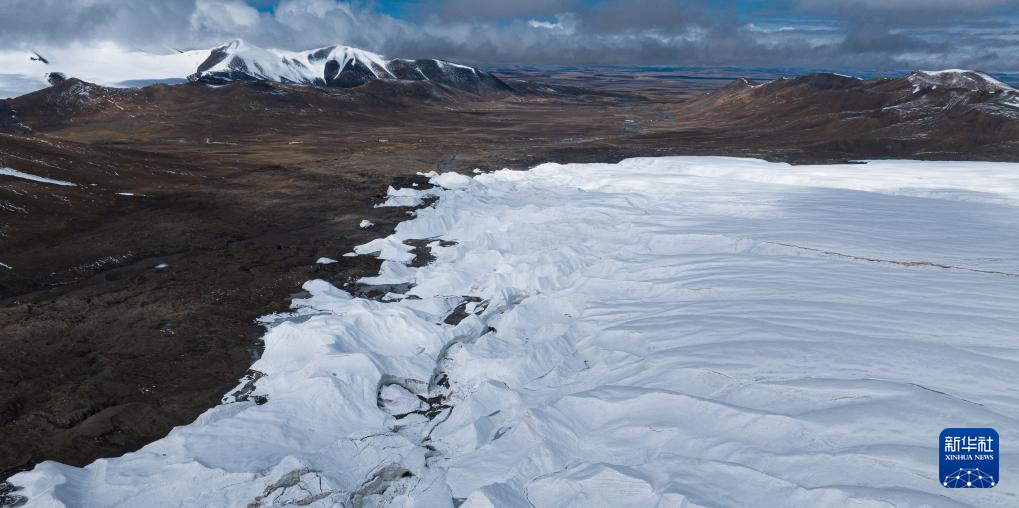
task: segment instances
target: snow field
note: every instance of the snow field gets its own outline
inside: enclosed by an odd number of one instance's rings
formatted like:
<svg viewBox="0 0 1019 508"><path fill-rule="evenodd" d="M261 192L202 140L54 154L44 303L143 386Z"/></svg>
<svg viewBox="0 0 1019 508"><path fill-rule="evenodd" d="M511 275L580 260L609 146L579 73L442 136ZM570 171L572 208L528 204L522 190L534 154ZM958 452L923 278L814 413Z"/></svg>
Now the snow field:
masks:
<svg viewBox="0 0 1019 508"><path fill-rule="evenodd" d="M436 190L393 189L390 204L418 203L424 195L440 196L390 235L355 250L387 259L372 284L414 283L385 302L356 298L320 279L305 284L311 297L294 301L294 314L274 317L252 394L268 397L263 405L238 396L137 452L75 468L48 461L11 479L33 506L269 506L295 502L315 506L697 506L1012 506L1019 504L1019 483L1006 478L991 490L944 489L938 479L939 432L946 427L994 427L1004 440L1019 434L1019 227L1019 164L889 161L847 165L795 167L755 160L708 157L630 159L616 164L546 164L524 172L503 171L475 176L431 175ZM434 262L418 269L406 266L415 239L429 239ZM1003 477L1019 455L1002 446Z"/></svg>

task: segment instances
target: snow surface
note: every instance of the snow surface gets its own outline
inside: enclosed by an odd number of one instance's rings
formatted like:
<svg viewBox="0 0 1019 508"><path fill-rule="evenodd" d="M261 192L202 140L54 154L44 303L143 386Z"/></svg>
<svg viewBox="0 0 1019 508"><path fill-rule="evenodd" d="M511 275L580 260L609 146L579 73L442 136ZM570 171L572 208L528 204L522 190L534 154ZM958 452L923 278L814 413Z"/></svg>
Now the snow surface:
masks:
<svg viewBox="0 0 1019 508"><path fill-rule="evenodd" d="M1005 480L992 489L944 489L938 478L939 433L946 427L994 427L1002 437L1019 435L1019 312L1019 164L887 161L845 165L796 167L748 159L679 157L627 160L617 164L546 164L524 172L504 171L480 175L454 189L430 188L440 201L357 252L378 252L385 260L382 272L415 284L402 299L386 302L357 298L319 279L304 284L311 297L294 301L294 314L272 320L253 394L269 398L261 405L236 397L137 452L76 468L48 461L10 479L34 506L265 506L288 503L316 506L525 506L1019 506L1019 482ZM430 239L435 262L420 268L408 267L409 239ZM1001 447L1003 471L1019 460L1015 447ZM458 304L467 315L456 327L443 321ZM435 174L432 183L460 178Z"/></svg>
<svg viewBox="0 0 1019 508"><path fill-rule="evenodd" d="M46 74L50 72L62 72L68 77L75 77L85 81L111 87L130 87L142 82L178 82L194 72L209 55L209 50L198 50L179 52L168 49L164 54L131 50L112 43L102 43L91 46L77 45L61 48L38 48L39 53L48 59L49 64L31 60L32 51L0 50L0 98L17 96L47 87Z"/></svg>
<svg viewBox="0 0 1019 508"><path fill-rule="evenodd" d="M65 186L76 186L76 184L66 181L43 177L23 172L10 168L4 167L0 167L0 175L4 175L37 182Z"/></svg>
<svg viewBox="0 0 1019 508"><path fill-rule="evenodd" d="M329 79L334 79L350 65L360 63L377 79L396 79L396 74L389 68L393 62L413 63L412 59L388 59L383 55L344 45L330 46L302 51L294 51L262 48L238 39L214 49L225 53L225 58L200 74L220 73L240 70L252 76L266 80L304 84L323 84L326 77L326 67L328 62L333 61L339 64ZM434 60L439 67L445 69L450 67L468 69L477 75L477 70L471 67L440 60ZM428 80L427 76L418 69L421 79Z"/></svg>
<svg viewBox="0 0 1019 508"><path fill-rule="evenodd" d="M447 189L460 189L468 187L472 181L471 177L452 172L442 174L438 174L430 179L430 183L440 186Z"/></svg>
<svg viewBox="0 0 1019 508"><path fill-rule="evenodd" d="M374 226L375 225L373 221L366 219L364 219L360 221L359 226L360 229L368 229Z"/></svg>
<svg viewBox="0 0 1019 508"><path fill-rule="evenodd" d="M250 74L259 78L277 81L285 81L297 83L313 82L324 74L315 75L315 70L309 68L310 62L307 61L306 55L290 52L282 52L258 47L241 40L235 40L218 48L227 53L226 57L221 61L204 72L212 72L230 71L235 64L235 59L243 62ZM324 60L321 65L324 69Z"/></svg>
<svg viewBox="0 0 1019 508"><path fill-rule="evenodd" d="M945 70L933 71L919 71L921 72L938 76L947 77L953 77L961 75L970 74L980 78L983 80L1002 88L1011 88L1006 84L998 80L983 72L973 70L961 69L943 69Z"/></svg>
<svg viewBox="0 0 1019 508"><path fill-rule="evenodd" d="M959 69L947 69L939 71L917 71L909 76L911 82L924 88L936 89L938 85L946 86L954 88L962 88L976 91L993 92L1016 92L1014 88L987 74L979 71Z"/></svg>
<svg viewBox="0 0 1019 508"><path fill-rule="evenodd" d="M417 206L423 203L423 199L437 194L433 189L425 189L421 190L412 188L406 188L396 189L390 186L387 192L387 200L376 207L384 207Z"/></svg>

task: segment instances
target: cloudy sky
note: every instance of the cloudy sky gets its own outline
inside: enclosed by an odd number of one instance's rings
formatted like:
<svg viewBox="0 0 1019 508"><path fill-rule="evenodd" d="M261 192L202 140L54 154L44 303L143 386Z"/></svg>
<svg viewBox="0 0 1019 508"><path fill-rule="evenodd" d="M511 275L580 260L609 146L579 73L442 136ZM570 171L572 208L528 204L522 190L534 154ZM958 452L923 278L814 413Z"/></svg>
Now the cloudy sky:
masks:
<svg viewBox="0 0 1019 508"><path fill-rule="evenodd" d="M438 57L478 64L562 64L717 65L862 69L977 68L992 71L1019 71L1019 0L575 0L434 0L410 1L259 0L0 0L0 51L42 50L112 44L125 48L159 52L204 48L238 37L267 48L304 49L341 43L400 57Z"/></svg>

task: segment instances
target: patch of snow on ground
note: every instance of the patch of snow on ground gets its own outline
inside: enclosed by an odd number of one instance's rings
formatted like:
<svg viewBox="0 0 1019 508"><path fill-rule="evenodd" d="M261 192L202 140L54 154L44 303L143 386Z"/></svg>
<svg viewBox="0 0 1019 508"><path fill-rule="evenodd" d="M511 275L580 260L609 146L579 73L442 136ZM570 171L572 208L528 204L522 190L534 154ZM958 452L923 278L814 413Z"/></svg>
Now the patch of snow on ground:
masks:
<svg viewBox="0 0 1019 508"><path fill-rule="evenodd" d="M337 260L326 257L321 257L317 259L316 263L319 264L332 264L337 262Z"/></svg>
<svg viewBox="0 0 1019 508"><path fill-rule="evenodd" d="M362 219L359 224L359 228L364 229L368 229L374 226L374 223L371 221L366 219Z"/></svg>
<svg viewBox="0 0 1019 508"><path fill-rule="evenodd" d="M396 189L390 186L387 192L387 197L386 201L376 206L381 207L411 207L421 205L425 197L436 195L432 189L419 190L412 188L406 188Z"/></svg>
<svg viewBox="0 0 1019 508"><path fill-rule="evenodd" d="M4 167L0 167L0 175L4 175L37 182L65 186L76 186L76 184L66 181L48 178L35 175L23 172L10 168Z"/></svg>
<svg viewBox="0 0 1019 508"><path fill-rule="evenodd" d="M35 506L268 506L288 503L315 506L619 506L1016 506L1019 482L1005 481L991 489L944 489L938 478L939 433L946 427L994 427L1002 437L1019 435L1019 343L1019 242L1019 164L876 161L864 165L798 166L725 158L629 159L618 164L546 164L525 172L503 171L476 176L465 188L432 190L441 200L358 252L379 252L391 279L415 282L407 297L384 302L355 297L321 280L305 283L310 298L294 300L294 315L280 316L265 336L265 353L251 368L262 373L250 395L265 401L223 404L137 452L76 468L48 461L10 479ZM409 268L409 239L444 239L432 243L433 264ZM1019 451L1002 446L1002 465L1019 462ZM456 326L444 323L455 307L467 315Z"/></svg>
<svg viewBox="0 0 1019 508"><path fill-rule="evenodd" d="M467 187L472 181L471 177L452 172L448 172L434 176L430 179L430 183L440 186L447 189L461 189Z"/></svg>

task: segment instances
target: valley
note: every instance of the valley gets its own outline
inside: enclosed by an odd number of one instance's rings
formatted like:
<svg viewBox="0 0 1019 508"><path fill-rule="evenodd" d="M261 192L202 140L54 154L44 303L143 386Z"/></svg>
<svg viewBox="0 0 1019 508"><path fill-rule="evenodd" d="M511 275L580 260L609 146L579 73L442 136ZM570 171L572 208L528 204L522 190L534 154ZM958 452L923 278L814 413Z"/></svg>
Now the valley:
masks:
<svg viewBox="0 0 1019 508"><path fill-rule="evenodd" d="M72 186L0 175L3 250L0 254L0 346L7 352L0 368L0 435L9 436L0 456L0 478L50 459L77 466L136 449L215 406L261 354L259 317L284 310L308 279L322 279L341 287L379 271L379 259L341 256L356 246L391 233L413 210L379 206L389 186L428 185L419 173L530 168L541 163L612 163L634 157L684 155L740 156L800 164L889 158L1019 160L1015 90L984 87L983 76L936 76L864 81L825 74L760 83L661 82L615 76L583 79L549 72L536 82L530 73L503 71L485 86L456 87L457 81L374 78L344 86L321 86L224 74L175 85L157 84L141 88L109 88L70 78L45 89L3 102L0 108L0 166ZM918 79L942 79L915 91ZM315 263L321 256L339 260L332 264ZM355 74L382 71L369 65Z"/></svg>

